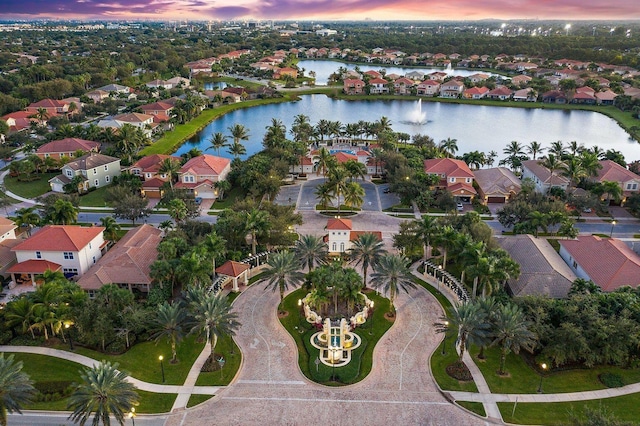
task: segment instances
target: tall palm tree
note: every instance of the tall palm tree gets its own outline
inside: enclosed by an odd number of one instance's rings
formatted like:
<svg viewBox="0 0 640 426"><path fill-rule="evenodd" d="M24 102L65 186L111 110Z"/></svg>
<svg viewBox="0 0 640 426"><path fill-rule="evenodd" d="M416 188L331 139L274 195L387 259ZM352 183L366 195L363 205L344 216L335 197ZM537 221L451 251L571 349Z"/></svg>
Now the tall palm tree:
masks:
<svg viewBox="0 0 640 426"><path fill-rule="evenodd" d="M332 188L326 183L317 186L314 194L318 199L321 206L327 207L331 203L332 197Z"/></svg>
<svg viewBox="0 0 640 426"><path fill-rule="evenodd" d="M527 153L531 155L533 160L536 160L537 155L543 152L545 150L544 149L540 143L536 141L531 141L527 146Z"/></svg>
<svg viewBox="0 0 640 426"><path fill-rule="evenodd" d="M135 386L127 381L127 372L117 370L118 363L111 364L110 362L103 361L93 367L85 369L81 375L82 382L78 385L68 400L68 408L74 410L68 418L75 422L79 422L81 426L85 424L93 414L92 426L97 426L101 423L105 426L110 425L110 416L113 416L120 425L124 424L126 415L132 407L138 405L139 399Z"/></svg>
<svg viewBox="0 0 640 426"><path fill-rule="evenodd" d="M454 246L455 242L455 238L458 233L452 226L448 225L439 229L439 231L435 237L438 246L442 248L443 254L443 260L442 267L446 269L448 258L447 260L449 250Z"/></svg>
<svg viewBox="0 0 640 426"><path fill-rule="evenodd" d="M504 368L507 354L511 351L518 354L521 348L532 351L535 345L537 338L535 334L529 330L530 324L526 319L524 314L516 304L509 304L500 307L496 313L494 318L493 337L492 345L499 345L501 348L501 353L499 371L500 374L505 374Z"/></svg>
<svg viewBox="0 0 640 426"><path fill-rule="evenodd" d="M241 141L245 141L249 139L249 134L248 130L244 125L240 124L235 124L227 129L231 134L235 144L239 144Z"/></svg>
<svg viewBox="0 0 640 426"><path fill-rule="evenodd" d="M527 218L530 224L534 229L535 237L538 238L538 232L541 227L544 232L547 230L548 218L547 214L539 211L533 211L529 213L528 218Z"/></svg>
<svg viewBox="0 0 640 426"><path fill-rule="evenodd" d="M346 188L347 180L347 172L343 167L339 166L329 169L329 175L327 184L332 188L332 194L336 197L337 201L337 210L340 215L341 201L341 197L344 192Z"/></svg>
<svg viewBox="0 0 640 426"><path fill-rule="evenodd" d="M319 120L315 127L315 130L320 137L320 141L322 142L324 141L324 137L325 135L329 135L331 131L330 128L330 124L329 120L324 119L320 119L322 120Z"/></svg>
<svg viewBox="0 0 640 426"><path fill-rule="evenodd" d="M209 140L210 144L205 150L211 149L215 149L218 156L220 155L220 149L228 146L228 137L221 132L216 132L211 136Z"/></svg>
<svg viewBox="0 0 640 426"><path fill-rule="evenodd" d="M224 256L227 252L225 239L220 236L214 231L212 231L200 242L199 246L205 254L205 256L211 259L212 267L212 276L215 275L215 270L216 258Z"/></svg>
<svg viewBox="0 0 640 426"><path fill-rule="evenodd" d="M214 183L214 187L217 191L217 199L221 202L224 198L225 193L231 189L231 184L228 180L224 179L226 180L221 180L217 181Z"/></svg>
<svg viewBox="0 0 640 426"><path fill-rule="evenodd" d="M40 223L40 216L35 212L36 208L34 207L26 207L20 209L16 211L16 216L15 223L18 227L27 226L27 233L30 237L32 228L36 226Z"/></svg>
<svg viewBox="0 0 640 426"><path fill-rule="evenodd" d="M561 140L556 141L551 143L549 149L548 147L548 152L554 155L560 159L562 159L565 154L566 156L566 150Z"/></svg>
<svg viewBox="0 0 640 426"><path fill-rule="evenodd" d="M560 157L550 153L541 159L538 163L549 170L551 175L550 178L549 192L554 185L555 181L554 177L556 176L556 171L562 171L566 169L566 164L562 161Z"/></svg>
<svg viewBox="0 0 640 426"><path fill-rule="evenodd" d="M473 286L472 293L475 298L479 287L482 288L482 292L483 296L491 295L493 291L497 288L499 283L506 279L506 275L504 271L500 270L498 259L494 256L488 254L487 256L479 257L474 266L469 268L468 274L473 277Z"/></svg>
<svg viewBox="0 0 640 426"><path fill-rule="evenodd" d="M14 412L21 413L22 406L30 403L36 392L31 381L26 373L22 372L23 365L22 361L14 361L14 355L10 355L5 358L4 354L0 352L0 426L7 426L7 413L12 413Z"/></svg>
<svg viewBox="0 0 640 426"><path fill-rule="evenodd" d="M457 141L457 139L449 138L442 140L439 145L440 150L444 153L447 158L453 157L458 150Z"/></svg>
<svg viewBox="0 0 640 426"><path fill-rule="evenodd" d="M345 170L346 170L350 180L356 180L360 178L364 181L365 176L367 175L367 171L366 166L362 163L358 161L354 160L348 160L344 165Z"/></svg>
<svg viewBox="0 0 640 426"><path fill-rule="evenodd" d="M366 287L367 283L367 273L370 266L375 270L382 256L386 254L383 243L374 233L365 233L359 235L355 241L354 239L352 246L349 250L349 254L351 261L356 266L362 265L363 277L363 282Z"/></svg>
<svg viewBox="0 0 640 426"><path fill-rule="evenodd" d="M394 301L397 293L401 290L408 292L408 289L414 289L416 286L408 266L408 260L403 256L395 254L387 254L380 257L378 264L375 271L372 275L371 284L375 289L382 288L383 292L389 294L390 304L390 309L389 313L392 314L394 309Z"/></svg>
<svg viewBox="0 0 640 426"><path fill-rule="evenodd" d="M300 261L302 268L307 267L310 273L313 270L314 266L322 264L326 261L328 254L328 245L321 239L323 238L316 236L307 234L305 235L301 235L299 240L296 242L294 252Z"/></svg>
<svg viewBox="0 0 640 426"><path fill-rule="evenodd" d="M327 176L326 175L327 170L332 162L333 158L330 153L326 148L323 147L319 149L318 156L318 160L317 167L322 170L323 176Z"/></svg>
<svg viewBox="0 0 640 426"><path fill-rule="evenodd" d="M192 317L193 319L191 333L197 333L205 337L211 346L210 358L210 362L215 362L214 357L214 351L219 337L224 336L233 336L240 325L237 319L237 314L231 311L231 306L228 298L220 292L218 293L210 293L196 304L193 308Z"/></svg>
<svg viewBox="0 0 640 426"><path fill-rule="evenodd" d="M503 149L503 153L509 156L519 156L524 155L524 150L522 144L517 141L511 141L507 146L507 147Z"/></svg>
<svg viewBox="0 0 640 426"><path fill-rule="evenodd" d="M583 144L580 144L576 141L572 141L568 144L568 148L570 155L574 157L579 154L585 149Z"/></svg>
<svg viewBox="0 0 640 426"><path fill-rule="evenodd" d="M451 331L456 333L456 347L460 348L458 360L462 361L465 352L471 344L478 345L484 345L488 343L490 328L487 315L477 303L469 302L455 306L449 311L447 316L440 318L441 322L435 324L437 333L448 333Z"/></svg>
<svg viewBox="0 0 640 426"><path fill-rule="evenodd" d="M365 192L361 185L357 182L350 181L346 183L344 189L344 202L347 207L354 208L360 208L364 201Z"/></svg>
<svg viewBox="0 0 640 426"><path fill-rule="evenodd" d="M272 118L271 125L267 126L265 134L263 138L263 145L266 149L283 147L286 140L286 128L282 121L276 118Z"/></svg>
<svg viewBox="0 0 640 426"><path fill-rule="evenodd" d="M160 174L164 174L168 176L168 180L172 189L173 189L174 178L176 177L179 171L181 166L178 160L170 157L164 159L161 163L158 171Z"/></svg>
<svg viewBox="0 0 640 426"><path fill-rule="evenodd" d="M246 229L251 235L252 254L255 255L257 246L257 235L268 230L270 226L269 217L268 213L266 211L262 211L254 208L250 211L245 213L245 225Z"/></svg>
<svg viewBox="0 0 640 426"><path fill-rule="evenodd" d="M587 174L585 170L582 165L579 157L571 156L566 163L566 167L564 171L563 175L570 179L570 186L576 186L581 178L587 177Z"/></svg>
<svg viewBox="0 0 640 426"><path fill-rule="evenodd" d="M602 169L602 165L599 161L598 154L592 152L588 150L583 150L580 155L580 163L587 177L594 177L598 175L598 170Z"/></svg>
<svg viewBox="0 0 640 426"><path fill-rule="evenodd" d="M239 157L246 154L246 149L243 144L242 144L238 142L235 142L229 146L228 152L232 155L233 155L235 159L239 159Z"/></svg>
<svg viewBox="0 0 640 426"><path fill-rule="evenodd" d="M283 251L270 256L267 262L268 267L264 272L261 282L266 282L266 288L271 288L274 292L277 288L280 292L280 302L281 304L285 293L289 286L296 287L303 281L304 275L299 271L300 265L299 261L294 252L287 251Z"/></svg>
<svg viewBox="0 0 640 426"><path fill-rule="evenodd" d="M623 193L622 189L619 183L614 181L603 181L601 184L601 191L607 194L606 205L609 205L612 199L619 202L622 197Z"/></svg>
<svg viewBox="0 0 640 426"><path fill-rule="evenodd" d="M429 257L430 253L431 243L434 238L438 233L439 227L440 227L437 218L428 215L424 215L421 220L416 221L417 226L417 230L421 239L423 243L424 252L423 259L425 260Z"/></svg>
<svg viewBox="0 0 640 426"><path fill-rule="evenodd" d="M118 234L122 228L113 217L109 216L104 217L100 218L101 226L103 226L105 229L103 233L106 238L111 241L116 241L118 238Z"/></svg>
<svg viewBox="0 0 640 426"><path fill-rule="evenodd" d="M54 202L53 207L49 215L49 219L53 224L64 225L72 224L77 222L78 214L80 210L76 207L69 201L63 199L59 199Z"/></svg>
<svg viewBox="0 0 640 426"><path fill-rule="evenodd" d="M14 327L20 327L20 332L25 333L31 331L32 338L35 339L35 336L31 327L35 319L34 312L35 305L31 299L26 297L22 297L12 301L6 305L5 316L6 326L13 331Z"/></svg>
<svg viewBox="0 0 640 426"><path fill-rule="evenodd" d="M185 331L184 327L187 319L187 312L184 306L179 301L171 304L166 301L162 304L157 306L154 316L151 321L151 328L153 331L150 338L155 339L156 343L163 339L169 341L171 345L172 356L171 363L177 362L177 345L181 342L185 335Z"/></svg>

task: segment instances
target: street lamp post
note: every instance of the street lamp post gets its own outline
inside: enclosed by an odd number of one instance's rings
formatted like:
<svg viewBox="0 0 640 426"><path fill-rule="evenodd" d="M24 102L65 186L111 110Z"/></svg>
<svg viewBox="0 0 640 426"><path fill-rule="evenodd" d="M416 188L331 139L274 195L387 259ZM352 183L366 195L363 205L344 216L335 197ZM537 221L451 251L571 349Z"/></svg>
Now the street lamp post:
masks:
<svg viewBox="0 0 640 426"><path fill-rule="evenodd" d="M443 275L444 277L443 271L443 267L442 265L438 265L438 269L440 270L440 277L437 278L438 286L438 290L440 293L440 288L441 280L443 280Z"/></svg>
<svg viewBox="0 0 640 426"><path fill-rule="evenodd" d="M135 408L133 407L131 407L131 409L129 413L128 412L128 416L132 421L132 426L135 426Z"/></svg>
<svg viewBox="0 0 640 426"><path fill-rule="evenodd" d="M543 375L547 368L548 367L546 363L542 363L541 366L542 371L540 374L540 381L537 393L541 393L543 392L542 387Z"/></svg>
<svg viewBox="0 0 640 426"><path fill-rule="evenodd" d="M220 368L221 374L220 372L221 378L223 377L223 373L222 370L224 366L226 361L225 361L224 357L221 356L217 361L218 361Z"/></svg>
<svg viewBox="0 0 640 426"><path fill-rule="evenodd" d="M70 351L74 351L74 348L71 335L70 332L70 326L72 326L68 323L65 324L65 329L67 329L68 336L69 340L69 345Z"/></svg>
<svg viewBox="0 0 640 426"><path fill-rule="evenodd" d="M449 323L449 321L444 321L445 331L443 340L442 355L446 355L446 341Z"/></svg>
<svg viewBox="0 0 640 426"><path fill-rule="evenodd" d="M369 335L373 335L373 330L372 332L373 325L373 321L374 309L373 311L374 305L374 301L371 301L370 308L370 322L369 331Z"/></svg>
<svg viewBox="0 0 640 426"><path fill-rule="evenodd" d="M610 232L610 237L611 239L612 235L614 228L616 224L616 221L614 220L610 223L612 224Z"/></svg>
<svg viewBox="0 0 640 426"><path fill-rule="evenodd" d="M161 355L160 354L159 359L161 367L162 379L162 383L166 382L165 381L165 377L163 361L164 357Z"/></svg>

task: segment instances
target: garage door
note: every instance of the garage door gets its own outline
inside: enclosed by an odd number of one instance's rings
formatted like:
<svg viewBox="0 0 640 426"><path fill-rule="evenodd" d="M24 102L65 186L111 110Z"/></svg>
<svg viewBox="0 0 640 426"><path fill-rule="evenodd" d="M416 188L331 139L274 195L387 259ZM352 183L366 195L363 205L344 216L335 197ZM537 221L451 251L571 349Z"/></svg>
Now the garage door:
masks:
<svg viewBox="0 0 640 426"><path fill-rule="evenodd" d="M488 197L487 202L490 203L505 203L505 197Z"/></svg>

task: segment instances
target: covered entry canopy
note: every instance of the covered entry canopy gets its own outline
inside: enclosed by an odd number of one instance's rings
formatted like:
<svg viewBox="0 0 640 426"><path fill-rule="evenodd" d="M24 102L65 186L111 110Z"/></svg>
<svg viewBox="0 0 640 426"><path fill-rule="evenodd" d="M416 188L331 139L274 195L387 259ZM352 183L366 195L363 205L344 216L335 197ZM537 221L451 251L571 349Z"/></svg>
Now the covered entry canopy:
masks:
<svg viewBox="0 0 640 426"><path fill-rule="evenodd" d="M12 276L12 280L17 284L21 284L29 282L33 285L35 285L35 278L37 275L41 275L48 270L54 271L61 271L62 266L59 264L45 260L33 259L18 263L10 267L7 271Z"/></svg>
<svg viewBox="0 0 640 426"><path fill-rule="evenodd" d="M233 281L233 291L239 291L238 284L238 279L241 278L246 286L248 283L248 273L250 266L244 263L229 260L222 265L215 269L216 273L230 277Z"/></svg>

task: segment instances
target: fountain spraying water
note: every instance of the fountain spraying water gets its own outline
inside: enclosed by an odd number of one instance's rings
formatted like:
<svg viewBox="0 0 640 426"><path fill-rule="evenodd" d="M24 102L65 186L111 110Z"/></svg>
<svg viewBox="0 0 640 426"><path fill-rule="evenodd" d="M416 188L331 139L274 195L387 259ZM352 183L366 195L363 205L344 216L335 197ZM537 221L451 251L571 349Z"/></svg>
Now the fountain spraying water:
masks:
<svg viewBox="0 0 640 426"><path fill-rule="evenodd" d="M422 99L419 99L416 106L413 111L409 114L407 122L413 124L425 124L427 121L426 116L426 112L422 112Z"/></svg>

